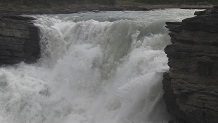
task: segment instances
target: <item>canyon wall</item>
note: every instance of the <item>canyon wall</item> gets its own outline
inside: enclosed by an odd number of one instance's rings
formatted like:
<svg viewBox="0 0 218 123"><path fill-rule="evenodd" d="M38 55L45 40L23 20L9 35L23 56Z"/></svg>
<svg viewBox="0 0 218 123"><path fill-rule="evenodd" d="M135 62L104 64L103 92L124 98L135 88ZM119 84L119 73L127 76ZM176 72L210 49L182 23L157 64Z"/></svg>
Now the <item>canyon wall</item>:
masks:
<svg viewBox="0 0 218 123"><path fill-rule="evenodd" d="M218 8L216 5L213 9L207 10L200 12L195 13L197 16L183 20L182 22L170 22L166 23L170 31L171 40L172 44L167 46L165 49L165 51L169 60L168 64L170 68L169 72L164 74L163 87L165 92L164 97L165 102L169 113L173 115L176 119L176 123L218 123Z"/></svg>
<svg viewBox="0 0 218 123"><path fill-rule="evenodd" d="M8 15L0 15L0 65L6 65L15 64L20 62L23 61L27 63L31 63L36 62L36 60L40 57L39 32L38 28L32 23L33 18L29 17L16 16Z"/></svg>

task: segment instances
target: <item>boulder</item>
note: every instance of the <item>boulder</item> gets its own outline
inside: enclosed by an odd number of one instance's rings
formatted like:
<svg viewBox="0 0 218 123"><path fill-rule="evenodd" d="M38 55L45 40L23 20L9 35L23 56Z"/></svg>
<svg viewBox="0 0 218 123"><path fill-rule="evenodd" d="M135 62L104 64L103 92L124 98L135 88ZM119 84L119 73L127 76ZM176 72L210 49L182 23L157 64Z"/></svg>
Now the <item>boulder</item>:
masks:
<svg viewBox="0 0 218 123"><path fill-rule="evenodd" d="M207 10L200 12L196 12L196 16L191 18L185 19L181 22L170 22L166 23L170 31L171 40L172 44L168 45L165 49L165 51L169 60L168 64L170 68L169 72L164 74L163 87L165 92L164 97L167 109L176 119L176 123L218 123L218 7L214 7L213 9Z"/></svg>
<svg viewBox="0 0 218 123"><path fill-rule="evenodd" d="M0 65L5 65L16 64L22 61L23 61L27 63L31 63L36 62L36 61L40 56L40 50L39 39L40 41L39 34L39 29L33 24L32 20L34 20L34 18L15 15L0 15Z"/></svg>

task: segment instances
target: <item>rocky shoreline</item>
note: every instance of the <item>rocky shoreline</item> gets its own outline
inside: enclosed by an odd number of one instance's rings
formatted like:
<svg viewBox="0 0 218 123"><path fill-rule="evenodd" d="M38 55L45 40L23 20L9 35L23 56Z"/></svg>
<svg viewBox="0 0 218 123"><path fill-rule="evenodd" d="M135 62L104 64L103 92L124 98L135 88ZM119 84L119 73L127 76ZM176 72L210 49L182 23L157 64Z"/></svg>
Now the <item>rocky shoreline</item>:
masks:
<svg viewBox="0 0 218 123"><path fill-rule="evenodd" d="M36 62L36 60L40 57L39 32L38 28L31 22L34 18L10 15L0 15L0 65L9 65L16 64L22 61L23 61L27 63L31 63Z"/></svg>
<svg viewBox="0 0 218 123"><path fill-rule="evenodd" d="M165 93L164 98L168 112L172 115L177 119L176 123L218 123L218 8L216 5L213 9L209 9L202 12L196 12L196 16L192 18L185 19L181 22L170 22L166 23L170 31L171 40L172 44L167 46L165 49L165 51L169 59L168 64L170 68L169 72L164 74L163 86Z"/></svg>
<svg viewBox="0 0 218 123"><path fill-rule="evenodd" d="M213 7L213 5L173 5L175 4L169 5L153 5L147 4L149 5L135 6L125 5L117 6L101 5L97 5L93 4L95 5L77 5L61 6L50 8L18 8L14 9L2 8L0 6L0 14L11 14L15 15L26 14L65 14L74 13L91 11L95 12L104 11L146 11L158 9L167 9L172 8L191 9L208 9Z"/></svg>
<svg viewBox="0 0 218 123"><path fill-rule="evenodd" d="M4 9L0 10L0 13L5 14L11 14L15 15L26 14L66 14L82 12L93 11L93 12L104 11L146 11L150 10L144 7L126 6L114 6L96 5L92 6L82 5L75 5L73 6L66 7L54 8L49 9L51 8L45 9L47 8L33 9L24 9L12 10Z"/></svg>

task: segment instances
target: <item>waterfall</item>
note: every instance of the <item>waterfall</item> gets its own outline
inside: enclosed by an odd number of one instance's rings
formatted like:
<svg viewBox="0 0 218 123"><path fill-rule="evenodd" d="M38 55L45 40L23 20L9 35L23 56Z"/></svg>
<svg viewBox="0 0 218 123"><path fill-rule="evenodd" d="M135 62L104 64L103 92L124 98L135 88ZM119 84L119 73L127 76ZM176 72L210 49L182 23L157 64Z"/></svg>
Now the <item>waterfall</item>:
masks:
<svg viewBox="0 0 218 123"><path fill-rule="evenodd" d="M91 12L70 14L50 15L33 15L36 18L35 23L40 29L41 39L41 57L36 64L29 64L21 63L14 66L0 68L0 122L3 123L160 123L167 122L170 118L167 113L163 99L162 80L162 76L169 68L167 64L167 57L163 50L170 41L168 31L165 27L165 21L180 21L185 18L192 17L195 10L167 9L165 10L159 10L143 12L131 12L127 11L121 12L103 12L95 13Z"/></svg>

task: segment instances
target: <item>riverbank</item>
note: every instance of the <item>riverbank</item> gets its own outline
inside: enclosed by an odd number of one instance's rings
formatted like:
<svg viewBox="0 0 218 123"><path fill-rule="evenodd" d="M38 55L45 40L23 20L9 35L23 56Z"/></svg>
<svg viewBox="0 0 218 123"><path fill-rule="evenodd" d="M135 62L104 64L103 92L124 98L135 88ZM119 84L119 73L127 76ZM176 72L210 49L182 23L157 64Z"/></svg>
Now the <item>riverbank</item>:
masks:
<svg viewBox="0 0 218 123"><path fill-rule="evenodd" d="M157 5L151 4L133 5L122 5L112 6L106 5L88 4L81 5L75 4L72 4L68 5L56 5L45 7L47 6L37 5L33 6L13 5L6 5L8 6L1 5L0 8L0 13L3 14L65 14L81 12L92 11L96 12L101 11L145 11L157 9L177 8L186 9L206 9L211 8L214 6L212 5L194 5L176 4L165 4Z"/></svg>

